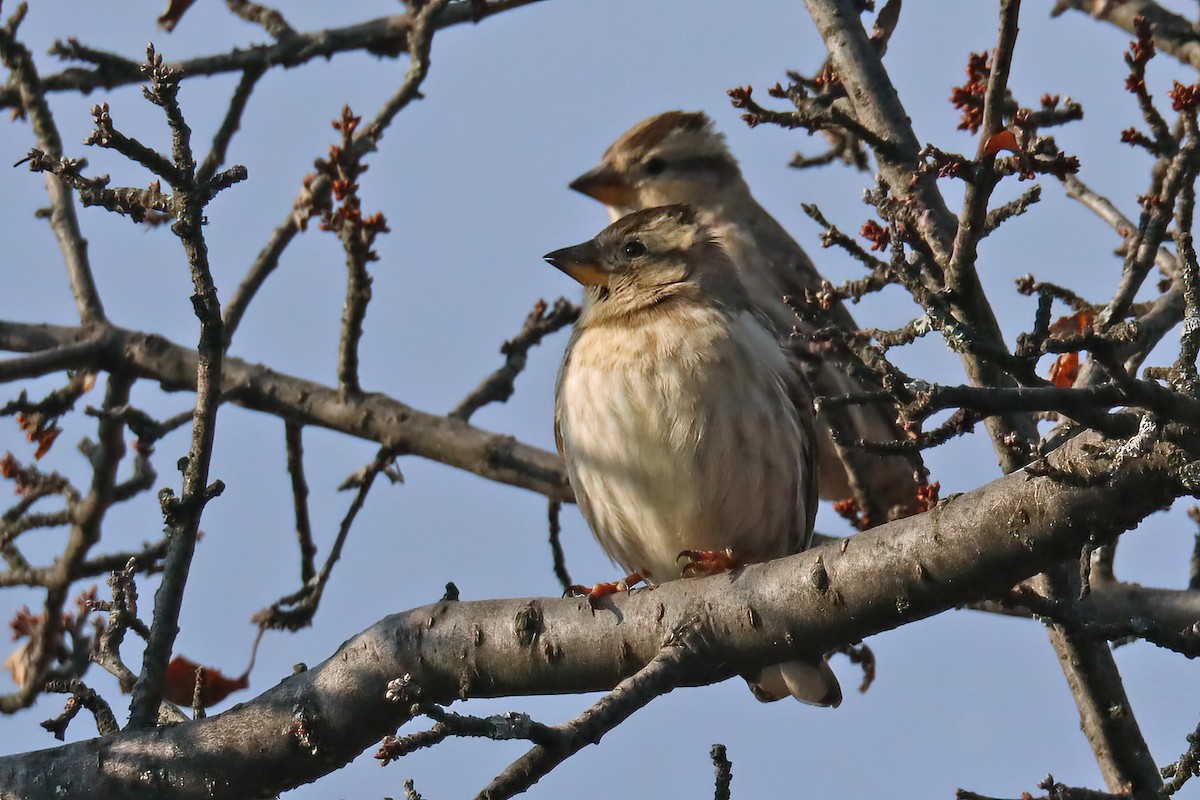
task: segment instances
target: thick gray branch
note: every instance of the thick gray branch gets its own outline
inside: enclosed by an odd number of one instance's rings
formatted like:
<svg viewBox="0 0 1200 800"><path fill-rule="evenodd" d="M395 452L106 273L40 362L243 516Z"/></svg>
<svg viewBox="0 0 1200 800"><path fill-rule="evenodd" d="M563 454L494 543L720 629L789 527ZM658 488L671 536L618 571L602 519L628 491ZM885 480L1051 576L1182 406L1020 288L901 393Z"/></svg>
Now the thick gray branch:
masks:
<svg viewBox="0 0 1200 800"><path fill-rule="evenodd" d="M711 682L810 650L821 651L1006 591L1013 585L1076 555L1092 534L1107 541L1172 500L1179 486L1173 475L1184 458L1164 446L1115 467L1094 454L1095 435L1083 435L1049 458L1055 468L1101 481L1101 491L1077 481L1019 472L943 503L930 512L891 523L851 538L844 549L835 543L783 559L708 578L679 581L617 597L592 615L583 599L526 599L439 603L389 617L349 641L320 666L289 677L254 700L206 720L147 731L128 732L0 760L0 795L63 800L153 791L158 798L215 798L265 796L308 782L341 766L405 720L406 709L383 700L388 680L408 673L426 700L445 702L461 697L570 693L610 688L651 661L676 630L702 629L713 672L698 679Z"/></svg>
<svg viewBox="0 0 1200 800"><path fill-rule="evenodd" d="M1188 19L1167 9L1152 0L1127 0L1123 2L1097 2L1093 0L1057 0L1052 13L1056 16L1069 9L1083 12L1114 25L1130 34L1135 36L1134 21L1138 16L1144 16L1153 25L1153 37L1156 48L1187 64L1200 69L1200 41L1196 37L1194 28Z"/></svg>

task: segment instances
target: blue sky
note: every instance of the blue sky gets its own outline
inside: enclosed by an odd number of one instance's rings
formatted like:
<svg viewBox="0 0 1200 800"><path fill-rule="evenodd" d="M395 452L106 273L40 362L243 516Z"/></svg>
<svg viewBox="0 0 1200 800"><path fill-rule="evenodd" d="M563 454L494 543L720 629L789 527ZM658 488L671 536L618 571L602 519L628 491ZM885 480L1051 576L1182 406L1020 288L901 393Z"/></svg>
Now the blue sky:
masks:
<svg viewBox="0 0 1200 800"><path fill-rule="evenodd" d="M785 167L794 150L816 151L823 142L800 131L745 127L724 96L727 88L751 83L760 95L789 69L815 70L825 52L800 2L552 0L437 35L425 97L396 118L361 183L364 211L383 210L393 232L380 239L362 352L362 383L426 411L446 411L500 363L499 344L517 331L536 298L575 297L579 288L541 261L541 253L590 237L607 222L600 205L565 188L631 123L668 108L705 109L725 133L755 193L835 282L860 275L855 263L818 247L818 229L799 209L813 201L842 229L854 232L870 214L860 199L872 176L836 166L797 173ZM956 785L1003 796L1033 789L1048 771L1067 784L1102 785L1053 652L1038 624L961 611L873 638L880 678L865 696L854 692L858 668L834 660L849 696L838 711L753 701L741 681L673 692L574 758L529 792L531 797L706 796L712 784L709 745L724 742L734 765L734 796L952 797ZM405 458L403 486L377 484L338 564L313 628L265 636L250 692L270 687L298 662L317 663L347 638L386 614L434 601L452 579L466 599L558 594L546 541L544 498L428 462ZM177 648L194 659L239 673L254 636L250 614L296 588L299 580L281 421L229 406L220 411L212 474L229 487L206 511ZM223 194L208 209L207 241L221 298L226 299L295 198L301 177L336 138L329 124L345 102L368 119L402 81L407 63L354 54L268 75L259 83L229 157L249 168L249 180ZM1055 133L1062 148L1081 157L1081 177L1132 215L1148 183L1148 158L1117 143L1118 131L1137 122L1134 99L1123 91L1125 34L1073 13L1051 21L1047 3L1026 3L1011 84L1024 105L1050 91L1082 101L1086 120ZM232 354L332 385L346 269L338 240L313 228L294 243L242 322ZM1106 300L1119 277L1118 237L1046 181L1043 203L982 243L978 267L1009 342L1032 322L1033 302L1014 293L1012 280L1028 271ZM997 27L992 3L908 3L885 60L921 140L958 153L975 151L946 98L963 79L968 52L992 47ZM198 334L183 251L166 230L145 230L95 208L80 213L102 297L113 321L191 345ZM59 65L44 52L57 36L138 58L150 40L168 60L216 52L266 39L215 2L197 4L172 35L154 28L158 4L111 6L63 0L34 5L21 32L47 73ZM33 211L46 203L40 179L21 168L4 174L0 318L72 324L75 316L56 244ZM408 776L428 798L470 797L525 748L523 744L453 741L381 769L369 756L288 798L401 796ZM1174 761L1195 725L1200 689L1182 659L1139 643L1117 651L1130 695L1157 761ZM108 102L117 128L159 148L169 141L160 111L129 88L51 99L69 156L88 156L93 174L111 172L115 184L146 185L147 173L84 145L93 102ZM512 401L480 411L472 422L552 450L552 382L566 339L564 332L534 350ZM351 499L333 488L375 455L373 445L310 429L305 444L314 530L323 556ZM1185 586L1192 531L1181 505L1122 542L1118 576L1159 586ZM944 497L999 476L989 442L975 435L928 454ZM210 141L237 77L185 80L180 97L198 148ZM363 2L340 6L296 2L280 7L297 30L342 25L397 11L398 3ZM575 510L564 510L564 542L572 575L589 583L615 574ZM122 549L157 536L161 525L152 494L109 515L104 547ZM577 715L595 696L470 701L466 714L521 710L552 724ZM58 713L59 697L0 722L0 750L13 752L55 744L35 723ZM906 369L929 380L962 381L958 359L931 338L896 357ZM861 323L887 328L914 316L909 299L892 289L852 309ZM86 464L73 445L95 426L74 418L45 463L79 479ZM192 399L139 384L134 402L163 417L189 407ZM0 163L15 163L33 143L26 124L0 124ZM171 465L188 447L181 432L158 445L159 486L178 484ZM1182 70L1163 57L1151 64L1151 87L1160 97ZM0 592L0 616L41 601L34 592ZM12 424L0 424L0 450L31 453ZM46 560L60 549L63 537L49 532L29 548ZM124 710L114 682L94 670L88 680ZM817 530L841 533L841 520L823 507ZM68 737L95 736L93 723L80 716ZM997 203L1028 187L1014 182L999 191ZM147 617L154 581L140 586ZM959 203L958 186L944 185L952 209Z"/></svg>

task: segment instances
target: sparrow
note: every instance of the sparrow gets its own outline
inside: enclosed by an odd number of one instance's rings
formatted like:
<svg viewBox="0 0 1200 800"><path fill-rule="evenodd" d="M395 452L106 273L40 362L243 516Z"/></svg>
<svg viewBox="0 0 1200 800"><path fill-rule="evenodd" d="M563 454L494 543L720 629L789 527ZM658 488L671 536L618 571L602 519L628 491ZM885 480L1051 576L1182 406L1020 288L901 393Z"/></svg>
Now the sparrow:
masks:
<svg viewBox="0 0 1200 800"><path fill-rule="evenodd" d="M776 337L786 343L799 322L783 297L804 298L806 290L818 290L824 281L805 252L753 196L721 134L715 131L709 118L702 112L669 111L642 121L620 136L607 150L598 165L569 184L571 188L605 203L613 221L640 209L683 203L690 205L701 222L723 243L755 308L769 319ZM889 415L884 406L865 405L819 414L817 427L818 455L821 467L820 496L825 499L866 498L870 507L862 509L875 524L913 512L917 497L913 465L905 457L876 455L836 445L830 430L831 421L851 437L875 441L893 441L904 438L893 415ZM830 396L879 390L877 386L865 385L832 361L820 360L809 374L817 395ZM840 302L829 311L833 323L849 333L859 328ZM855 486L853 475L863 478L863 485ZM854 465L853 473L845 469L846 460Z"/></svg>
<svg viewBox="0 0 1200 800"><path fill-rule="evenodd" d="M632 576L657 584L682 577L681 552L702 563L724 556L735 565L764 561L802 551L811 541L816 506L817 467L811 390L795 358L780 345L769 323L755 309L724 247L688 205L674 205L637 211L618 220L589 241L546 254L545 260L585 286L583 305L557 379L554 435L582 514L607 554ZM747 679L759 700L770 701L789 695L811 704L838 706L841 689L823 657L772 666Z"/></svg>

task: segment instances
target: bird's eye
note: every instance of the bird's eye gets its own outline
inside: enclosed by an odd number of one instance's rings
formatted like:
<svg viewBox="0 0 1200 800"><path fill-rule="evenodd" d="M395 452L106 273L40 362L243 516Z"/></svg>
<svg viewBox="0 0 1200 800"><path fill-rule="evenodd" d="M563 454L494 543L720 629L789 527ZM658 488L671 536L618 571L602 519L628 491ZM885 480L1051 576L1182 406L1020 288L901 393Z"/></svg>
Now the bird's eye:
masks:
<svg viewBox="0 0 1200 800"><path fill-rule="evenodd" d="M625 256L632 259L642 255L646 253L646 247L641 241L634 239L625 243L623 247L623 252Z"/></svg>
<svg viewBox="0 0 1200 800"><path fill-rule="evenodd" d="M663 159L655 157L650 159L645 163L644 168L645 172L650 175L659 175L665 170L666 164Z"/></svg>

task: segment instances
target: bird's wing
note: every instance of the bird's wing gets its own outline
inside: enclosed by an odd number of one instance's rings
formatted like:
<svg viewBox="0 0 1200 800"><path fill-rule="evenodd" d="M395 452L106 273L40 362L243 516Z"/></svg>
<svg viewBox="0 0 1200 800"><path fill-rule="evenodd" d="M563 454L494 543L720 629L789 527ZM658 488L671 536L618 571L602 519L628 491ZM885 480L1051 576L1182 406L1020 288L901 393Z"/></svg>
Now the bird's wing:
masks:
<svg viewBox="0 0 1200 800"><path fill-rule="evenodd" d="M916 498L914 469L918 464L903 455L885 455L839 448L825 429L820 432L822 465L821 494L829 500L855 496L866 505L865 511L876 522L885 521L890 508L901 508L904 516L913 512ZM805 251L764 209L745 210L748 216L742 225L751 233L742 244L745 263L758 265L755 278L773 294L772 301L784 295L803 296L804 290L818 288L823 280ZM824 410L821 428L835 427L850 437L876 442L902 441L907 437L896 421L895 409L887 404L871 404ZM877 391L880 387L868 378L855 375L831 360L822 359L810 376L816 394L830 396ZM769 308L779 330L784 334L794 326L805 332L809 327L797 321L783 303L769 302L760 294L753 299ZM828 319L846 332L859 328L845 303L837 303L828 312Z"/></svg>
<svg viewBox="0 0 1200 800"><path fill-rule="evenodd" d="M579 336L579 328L578 324L572 329L556 379L555 390L554 417L554 435L556 448L560 455L565 455L563 451L563 437L561 428L563 419L563 409L562 386L569 367L575 344Z"/></svg>
<svg viewBox="0 0 1200 800"><path fill-rule="evenodd" d="M819 482L816 433L814 427L813 392L797 359L789 357L791 368L785 375L786 388L796 410L801 433L802 454L800 468L800 484L797 498L803 502L804 528L795 532L796 541L789 543L789 552L797 552L810 547L818 502L818 486Z"/></svg>

